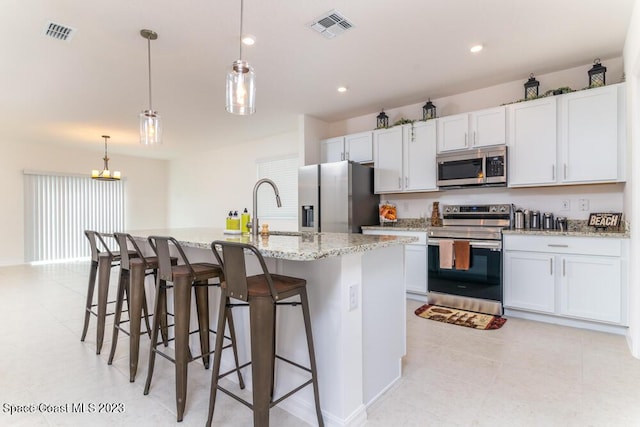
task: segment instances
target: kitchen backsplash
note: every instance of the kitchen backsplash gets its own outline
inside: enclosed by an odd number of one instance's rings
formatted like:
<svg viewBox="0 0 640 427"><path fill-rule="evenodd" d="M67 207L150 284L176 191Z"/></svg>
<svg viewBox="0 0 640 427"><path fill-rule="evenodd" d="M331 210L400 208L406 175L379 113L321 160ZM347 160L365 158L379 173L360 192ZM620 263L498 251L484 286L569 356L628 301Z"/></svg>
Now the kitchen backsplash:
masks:
<svg viewBox="0 0 640 427"><path fill-rule="evenodd" d="M428 193L400 194L391 194L381 195L381 201L388 201L397 205L398 219L421 219L428 220L431 215L433 201L439 201L442 210L442 205L453 204L499 204L510 203L519 208L553 213L555 217L563 216L573 220L587 220L590 212L624 212L623 196L624 184L600 184L598 185L585 185L550 187L522 188L507 188L503 187L491 188L461 189ZM585 201L588 206L586 210L580 210ZM569 205L569 209L563 209L566 201Z"/></svg>

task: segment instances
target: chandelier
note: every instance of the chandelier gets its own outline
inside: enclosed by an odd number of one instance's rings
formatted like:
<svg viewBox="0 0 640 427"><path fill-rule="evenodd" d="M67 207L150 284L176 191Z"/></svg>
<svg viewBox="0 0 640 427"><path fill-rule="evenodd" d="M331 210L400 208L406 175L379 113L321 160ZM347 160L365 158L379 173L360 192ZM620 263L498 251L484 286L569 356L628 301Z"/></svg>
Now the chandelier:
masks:
<svg viewBox="0 0 640 427"><path fill-rule="evenodd" d="M110 171L108 164L109 158L107 152L107 142L110 136L106 135L102 135L102 138L104 138L105 152L103 159L104 163L104 167L103 170L92 170L91 175L92 179L108 181L116 181L121 179L121 171Z"/></svg>

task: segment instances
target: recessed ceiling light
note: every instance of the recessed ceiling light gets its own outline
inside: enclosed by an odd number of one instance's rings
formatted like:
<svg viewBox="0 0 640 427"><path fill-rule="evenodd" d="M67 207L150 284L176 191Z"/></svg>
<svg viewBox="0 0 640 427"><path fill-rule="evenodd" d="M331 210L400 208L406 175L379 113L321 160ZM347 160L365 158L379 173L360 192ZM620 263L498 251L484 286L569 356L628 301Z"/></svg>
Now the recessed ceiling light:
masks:
<svg viewBox="0 0 640 427"><path fill-rule="evenodd" d="M482 49L483 51L483 45L479 44L477 45L475 45L470 48L470 52L472 53L476 53L481 51Z"/></svg>
<svg viewBox="0 0 640 427"><path fill-rule="evenodd" d="M250 46L255 44L256 40L255 36L254 36L250 34L246 34L242 36L242 43L246 45Z"/></svg>
<svg viewBox="0 0 640 427"><path fill-rule="evenodd" d="M341 93L343 93L347 91L349 89L345 86L341 86L337 88L337 91Z"/></svg>

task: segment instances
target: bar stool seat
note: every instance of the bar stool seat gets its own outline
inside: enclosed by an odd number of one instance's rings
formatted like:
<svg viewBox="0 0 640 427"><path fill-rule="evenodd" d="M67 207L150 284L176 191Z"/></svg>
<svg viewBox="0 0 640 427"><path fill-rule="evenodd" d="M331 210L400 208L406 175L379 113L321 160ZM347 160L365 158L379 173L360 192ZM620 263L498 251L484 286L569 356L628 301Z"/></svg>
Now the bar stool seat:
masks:
<svg viewBox="0 0 640 427"><path fill-rule="evenodd" d="M313 387L317 420L319 426L324 427L320 405L315 356L305 279L270 273L261 254L254 246L242 243L222 241L215 241L210 245L217 260L223 268L225 280L222 284L217 335L214 356L207 426L211 426L215 407L217 390L224 392L253 410L254 427L269 427L269 409L308 385ZM249 306L251 346L251 361L242 365L241 369L251 364L253 385L252 404L219 384L219 379L235 371L233 370L220 374L222 339L221 334L224 330L225 318L230 315L232 307ZM306 335L310 367L308 368L276 354L276 337L275 333L276 317L276 307L285 305L292 306L301 306ZM275 371L275 359L280 360L311 374L309 380L278 398L274 399ZM246 269L245 252L250 252L255 255L262 269L262 274L247 276ZM231 303L231 298L243 301L249 304ZM292 297L298 297L299 301L285 302Z"/></svg>
<svg viewBox="0 0 640 427"><path fill-rule="evenodd" d="M175 357L157 347L164 342L158 342L161 315L154 315L153 322L147 379L144 390L146 396L149 392L157 353L175 364L175 374L177 421L183 421L187 392L187 364L202 357L205 369L209 369L210 357L209 332L217 333L209 328L209 314L208 289L213 286L219 287L224 277L220 265L209 263L190 263L179 243L173 237L157 236L150 236L147 241L158 257L158 275L156 281L156 293L154 305L154 313L161 313L167 301L166 290L173 288L174 304L174 323ZM245 387L238 365L233 319L230 315L227 319L231 337L224 337L225 322L222 326L221 340L227 338L231 342L223 348L232 347L236 364L238 378L241 388ZM194 290L198 320L198 330L189 332L192 288ZM201 354L193 357L189 347L189 333L199 333ZM170 246L176 251L182 264L173 266L170 261ZM218 279L218 283L209 283L213 279ZM173 284L168 286L167 281ZM219 352L223 349L221 345Z"/></svg>
<svg viewBox="0 0 640 427"><path fill-rule="evenodd" d="M85 341L91 315L97 316L96 350L96 354L100 354L104 338L104 334L106 321L106 317L115 314L115 312L107 312L107 305L117 303L117 300L108 301L108 294L111 271L112 267L120 265L121 261L121 257L120 253L114 253L106 243L99 232L91 230L85 230L84 233L89 241L91 253L91 262L88 285L83 330L81 336L81 341ZM99 272L97 303L93 302L95 290L96 280ZM133 250L127 252L130 257L136 257L137 253ZM123 274L122 269L120 274Z"/></svg>

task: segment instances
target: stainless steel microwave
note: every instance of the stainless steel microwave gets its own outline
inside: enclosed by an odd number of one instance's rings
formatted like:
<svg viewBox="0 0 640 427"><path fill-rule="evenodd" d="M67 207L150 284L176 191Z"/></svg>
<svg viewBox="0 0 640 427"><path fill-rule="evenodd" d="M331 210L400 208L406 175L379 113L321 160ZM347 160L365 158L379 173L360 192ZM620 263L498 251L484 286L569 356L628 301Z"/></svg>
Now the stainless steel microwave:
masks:
<svg viewBox="0 0 640 427"><path fill-rule="evenodd" d="M437 166L437 186L443 188L455 188L475 186L506 186L507 182L507 146L501 147L489 147L480 149L461 152L444 153L436 156Z"/></svg>

